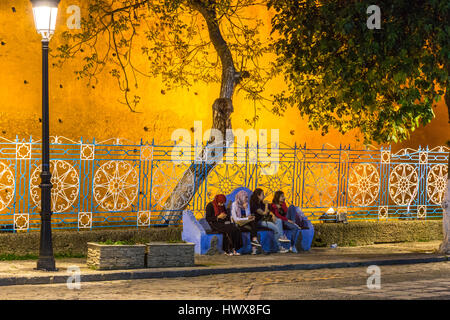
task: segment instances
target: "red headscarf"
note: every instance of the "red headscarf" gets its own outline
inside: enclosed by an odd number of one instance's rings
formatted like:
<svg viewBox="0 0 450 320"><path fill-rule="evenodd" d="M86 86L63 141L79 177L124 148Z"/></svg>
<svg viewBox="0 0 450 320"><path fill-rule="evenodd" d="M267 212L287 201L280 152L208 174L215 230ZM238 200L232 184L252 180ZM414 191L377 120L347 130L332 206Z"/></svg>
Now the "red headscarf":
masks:
<svg viewBox="0 0 450 320"><path fill-rule="evenodd" d="M222 203L225 204L226 200L226 196L222 194L219 194L218 196L217 194L212 202L214 207L215 216L217 216L221 214L226 212L225 207L225 205L219 206L218 203Z"/></svg>

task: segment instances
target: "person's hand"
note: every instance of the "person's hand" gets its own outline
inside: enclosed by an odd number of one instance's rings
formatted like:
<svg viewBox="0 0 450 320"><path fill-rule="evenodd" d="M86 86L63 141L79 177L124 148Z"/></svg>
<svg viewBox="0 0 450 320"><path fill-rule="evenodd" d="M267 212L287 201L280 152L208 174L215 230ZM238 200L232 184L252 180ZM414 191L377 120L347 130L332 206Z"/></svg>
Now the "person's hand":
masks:
<svg viewBox="0 0 450 320"><path fill-rule="evenodd" d="M218 215L218 218L220 219L224 219L228 216L227 215L226 213L222 213Z"/></svg>
<svg viewBox="0 0 450 320"><path fill-rule="evenodd" d="M287 221L290 223L295 224L293 221L289 220Z"/></svg>
<svg viewBox="0 0 450 320"><path fill-rule="evenodd" d="M245 210L248 206L248 204L246 201L243 205L243 206Z"/></svg>
<svg viewBox="0 0 450 320"><path fill-rule="evenodd" d="M250 221L255 220L255 216L254 215L250 215L248 218Z"/></svg>

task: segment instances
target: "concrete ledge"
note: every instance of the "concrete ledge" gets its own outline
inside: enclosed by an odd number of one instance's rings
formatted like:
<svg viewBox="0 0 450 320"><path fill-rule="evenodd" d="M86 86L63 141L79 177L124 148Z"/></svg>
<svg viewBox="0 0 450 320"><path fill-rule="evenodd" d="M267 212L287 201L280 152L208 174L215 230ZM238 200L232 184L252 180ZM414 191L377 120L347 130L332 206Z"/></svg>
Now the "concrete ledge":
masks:
<svg viewBox="0 0 450 320"><path fill-rule="evenodd" d="M167 268L167 270L143 269L103 272L81 275L81 282L93 282L104 281L127 280L165 278L188 277L223 274L276 271L303 270L310 270L328 268L350 268L374 265L403 265L423 263L430 263L450 261L450 258L446 256L437 256L439 257L403 259L371 260L355 262L337 262L318 264L295 264L273 265L254 266L248 267L244 266L228 267L209 267L179 268L175 269ZM65 275L48 275L50 276L20 277L0 278L0 286L48 284L66 283L69 276Z"/></svg>

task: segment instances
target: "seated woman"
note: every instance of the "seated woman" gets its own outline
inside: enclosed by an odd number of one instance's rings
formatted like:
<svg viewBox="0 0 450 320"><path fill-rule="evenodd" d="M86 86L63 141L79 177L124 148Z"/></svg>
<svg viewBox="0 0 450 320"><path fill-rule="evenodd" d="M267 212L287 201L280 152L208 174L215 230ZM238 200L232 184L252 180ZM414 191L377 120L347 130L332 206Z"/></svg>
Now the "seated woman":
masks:
<svg viewBox="0 0 450 320"><path fill-rule="evenodd" d="M285 229L293 230L295 229L299 229L299 226L294 222L295 218L294 216L294 221L290 219L293 212L289 212L289 216L288 213L288 209L286 205L285 200L286 199L284 193L281 191L276 191L271 205L270 206L270 211L275 214L276 217L282 220L284 230Z"/></svg>
<svg viewBox="0 0 450 320"><path fill-rule="evenodd" d="M270 206L270 211L278 218L282 221L283 229L292 230L301 229L294 221L295 217L294 220L289 219L293 211L289 211L289 216L288 213L288 209L285 202L285 194L281 191L276 191L271 205ZM290 251L294 251L291 244Z"/></svg>
<svg viewBox="0 0 450 320"><path fill-rule="evenodd" d="M250 203L251 213L255 215L255 219L257 226L271 229L274 233L275 238L277 243L278 252L283 253L289 252L279 244L281 242L290 242L283 234L282 224L281 220L277 218L270 212L268 203L264 201L265 196L263 190L258 187L253 193L250 199Z"/></svg>
<svg viewBox="0 0 450 320"><path fill-rule="evenodd" d="M252 248L252 254L257 254L257 247L261 247L257 239L257 227L255 219L255 216L250 214L250 209L248 197L247 192L241 189L236 195L235 200L232 204L231 211L231 218L232 220L240 230L242 232L250 232Z"/></svg>
<svg viewBox="0 0 450 320"><path fill-rule="evenodd" d="M223 249L226 255L241 255L235 250L239 250L243 246L242 240L242 236L240 231L230 220L230 216L225 207L226 195L220 194L215 196L214 200L206 205L206 219L213 231L223 233Z"/></svg>

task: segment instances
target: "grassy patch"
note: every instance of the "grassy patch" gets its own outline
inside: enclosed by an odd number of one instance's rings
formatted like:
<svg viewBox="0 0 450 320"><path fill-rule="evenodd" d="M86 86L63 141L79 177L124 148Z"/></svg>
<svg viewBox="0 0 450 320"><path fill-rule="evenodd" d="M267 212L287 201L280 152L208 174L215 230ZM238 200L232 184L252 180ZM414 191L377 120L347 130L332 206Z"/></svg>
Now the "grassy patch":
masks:
<svg viewBox="0 0 450 320"><path fill-rule="evenodd" d="M35 255L29 254L24 255L6 254L1 254L0 257L0 261L4 261L23 260L37 260L39 256Z"/></svg>
<svg viewBox="0 0 450 320"><path fill-rule="evenodd" d="M72 258L86 258L86 256L85 254L81 254L63 253L57 253L54 255L55 259Z"/></svg>
<svg viewBox="0 0 450 320"><path fill-rule="evenodd" d="M175 239L170 239L166 242L169 243L187 243L186 241Z"/></svg>
<svg viewBox="0 0 450 320"><path fill-rule="evenodd" d="M115 241L111 240L107 240L103 242L98 242L99 244L106 245L132 245L141 244L137 242L139 241L133 240L121 240Z"/></svg>
<svg viewBox="0 0 450 320"><path fill-rule="evenodd" d="M356 241L354 240L349 240L348 246L352 247L356 247L357 245Z"/></svg>

